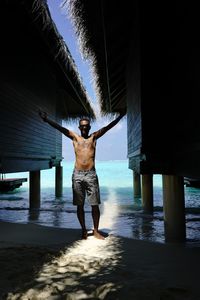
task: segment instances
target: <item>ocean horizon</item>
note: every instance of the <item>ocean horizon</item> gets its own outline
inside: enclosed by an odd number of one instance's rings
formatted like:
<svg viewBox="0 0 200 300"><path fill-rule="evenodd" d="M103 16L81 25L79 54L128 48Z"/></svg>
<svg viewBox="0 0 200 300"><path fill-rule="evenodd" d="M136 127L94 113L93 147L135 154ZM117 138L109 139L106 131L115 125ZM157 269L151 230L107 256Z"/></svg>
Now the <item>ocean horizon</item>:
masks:
<svg viewBox="0 0 200 300"><path fill-rule="evenodd" d="M101 212L100 227L103 231L132 238L147 240L164 243L163 207L162 180L162 175L153 175L154 197L154 211L153 215L143 213L142 206L140 198L134 199L133 194L133 172L128 167L128 160L114 160L110 161L96 161L96 169L100 185L101 203L100 208ZM76 215L76 207L72 205L72 196L71 179L74 166L74 161L62 161L63 171L63 196L59 198L55 198L55 168L41 171L41 204L40 209L33 211L29 211L29 172L6 174L6 178L19 178L24 177L28 179L21 187L11 192L0 194L0 220L5 221L21 223L34 223L47 226L51 226L65 228L80 228ZM186 222L187 238L188 243L200 243L200 220L199 216L200 208L200 189L188 187L185 187ZM88 229L92 229L91 209L86 200L85 206L86 220Z"/></svg>

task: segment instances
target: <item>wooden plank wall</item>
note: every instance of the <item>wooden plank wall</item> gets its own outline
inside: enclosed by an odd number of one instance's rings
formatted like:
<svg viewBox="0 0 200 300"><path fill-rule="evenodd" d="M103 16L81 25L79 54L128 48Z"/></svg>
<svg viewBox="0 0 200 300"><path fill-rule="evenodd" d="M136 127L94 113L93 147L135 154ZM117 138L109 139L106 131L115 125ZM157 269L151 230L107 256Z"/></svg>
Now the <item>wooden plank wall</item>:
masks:
<svg viewBox="0 0 200 300"><path fill-rule="evenodd" d="M170 3L166 5L162 2L156 3L149 2L142 6L141 15L141 25L142 29L141 40L141 53L142 67L141 71L142 83L142 113L143 141L142 148L146 155L146 162L143 163L141 172L148 170L153 173L164 174L175 174L179 175L200 177L200 122L198 105L200 93L200 78L199 74L200 60L199 52L200 48L197 38L200 24L197 5L190 4L183 2L181 6L175 4L172 10ZM162 10L162 14L158 13Z"/></svg>
<svg viewBox="0 0 200 300"><path fill-rule="evenodd" d="M8 11L9 21L8 26L1 26L1 32L2 42L0 60L1 65L0 72L0 169L0 173L18 172L42 169L46 169L59 162L62 157L62 137L60 133L41 120L38 114L39 109L46 111L52 119L61 123L59 111L58 95L59 87L51 63L40 38L39 33L32 31L32 25L28 24L24 28L20 22L20 17L15 15L16 12Z"/></svg>
<svg viewBox="0 0 200 300"><path fill-rule="evenodd" d="M42 121L38 115L38 108L41 108L49 113L50 117L58 122L60 121L56 116L56 99L51 96L51 100L45 101L31 93L30 90L26 90L22 86L20 91L19 87L5 85L3 92L1 88L0 99L0 143L1 173L11 172L24 171L50 167L49 162L50 164L51 159L59 161L62 156L62 138L60 133ZM21 166L16 166L12 159L18 160L16 161L23 160ZM27 164L24 160L28 160Z"/></svg>
<svg viewBox="0 0 200 300"><path fill-rule="evenodd" d="M141 152L142 140L142 127L141 104L141 90L140 67L140 57L139 38L137 32L131 45L130 50L130 55L127 66L127 124L128 144L128 148L129 168L138 172L139 172L140 156Z"/></svg>

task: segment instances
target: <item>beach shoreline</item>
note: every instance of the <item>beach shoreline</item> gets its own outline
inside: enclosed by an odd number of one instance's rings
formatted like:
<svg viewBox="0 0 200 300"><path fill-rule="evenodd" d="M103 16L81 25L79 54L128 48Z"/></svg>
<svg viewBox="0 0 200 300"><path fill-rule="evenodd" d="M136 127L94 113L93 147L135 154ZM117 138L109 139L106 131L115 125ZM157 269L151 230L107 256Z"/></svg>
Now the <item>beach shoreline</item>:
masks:
<svg viewBox="0 0 200 300"><path fill-rule="evenodd" d="M156 299L181 299L198 300L200 295L199 278L200 261L199 257L200 247L187 248L182 244L163 244L132 239L111 235L104 241L100 241L91 236L88 240L80 240L81 231L77 229L70 229L56 228L32 224L20 224L5 222L0 222L0 252L1 278L0 299L7 299L78 299Z"/></svg>

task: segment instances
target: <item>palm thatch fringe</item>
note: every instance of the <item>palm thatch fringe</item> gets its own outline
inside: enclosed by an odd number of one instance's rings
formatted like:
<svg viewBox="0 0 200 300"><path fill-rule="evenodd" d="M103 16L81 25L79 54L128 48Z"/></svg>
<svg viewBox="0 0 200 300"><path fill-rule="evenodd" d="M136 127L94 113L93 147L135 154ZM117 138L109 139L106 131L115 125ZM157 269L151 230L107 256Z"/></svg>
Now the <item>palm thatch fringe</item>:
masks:
<svg viewBox="0 0 200 300"><path fill-rule="evenodd" d="M81 78L74 61L68 48L62 37L59 33L54 22L52 20L48 6L45 0L21 0L17 3L19 3L25 8L31 19L33 23L39 30L44 40L48 46L50 52L54 60L56 61L73 88L76 95L77 101L82 105L84 113L83 112L82 116L88 116L92 119L95 119L95 114L91 106L89 98L87 94ZM81 118L80 114L75 114L72 116L70 118ZM69 116L65 117L69 120Z"/></svg>
<svg viewBox="0 0 200 300"><path fill-rule="evenodd" d="M87 14L85 8L85 1L75 0L63 0L62 6L66 8L67 12L71 19L73 23L78 40L80 49L84 59L88 60L92 73L93 83L98 101L101 107L107 105L107 103L110 103L110 99L109 90L107 84L105 84L105 79L103 82L101 79L102 73L104 69L105 63L105 57L100 58L96 56L96 49L94 45L94 40L90 33L88 29L89 27L87 21ZM107 107L102 110L102 114L106 115L113 114L113 110ZM96 9L98 12L101 7L101 1L95 0ZM104 30L101 27L102 35ZM117 110L114 114L118 114ZM105 72L104 77L107 76Z"/></svg>

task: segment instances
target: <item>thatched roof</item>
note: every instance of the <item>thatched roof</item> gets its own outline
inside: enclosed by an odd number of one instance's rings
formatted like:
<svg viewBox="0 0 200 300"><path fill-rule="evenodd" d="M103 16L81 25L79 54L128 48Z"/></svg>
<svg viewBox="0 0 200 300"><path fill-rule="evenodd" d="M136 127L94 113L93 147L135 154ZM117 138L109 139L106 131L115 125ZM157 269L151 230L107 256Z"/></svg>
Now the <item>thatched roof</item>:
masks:
<svg viewBox="0 0 200 300"><path fill-rule="evenodd" d="M95 116L85 89L82 82L73 59L67 46L58 31L55 24L52 19L47 5L46 0L18 0L10 1L4 0L6 6L9 6L16 10L16 14L18 14L18 20L27 18L32 24L32 28L37 36L39 37L39 42L43 44L47 56L49 56L57 78L58 84L60 84L61 90L61 95L63 106L60 112L64 119L81 117L82 116L87 116L93 119Z"/></svg>
<svg viewBox="0 0 200 300"><path fill-rule="evenodd" d="M114 113L126 109L126 68L131 32L133 28L134 16L135 13L132 1L128 1L100 0L66 0L65 3L74 22L76 30L84 57L91 60L95 78L96 89L100 103L102 112L105 113L113 112Z"/></svg>

